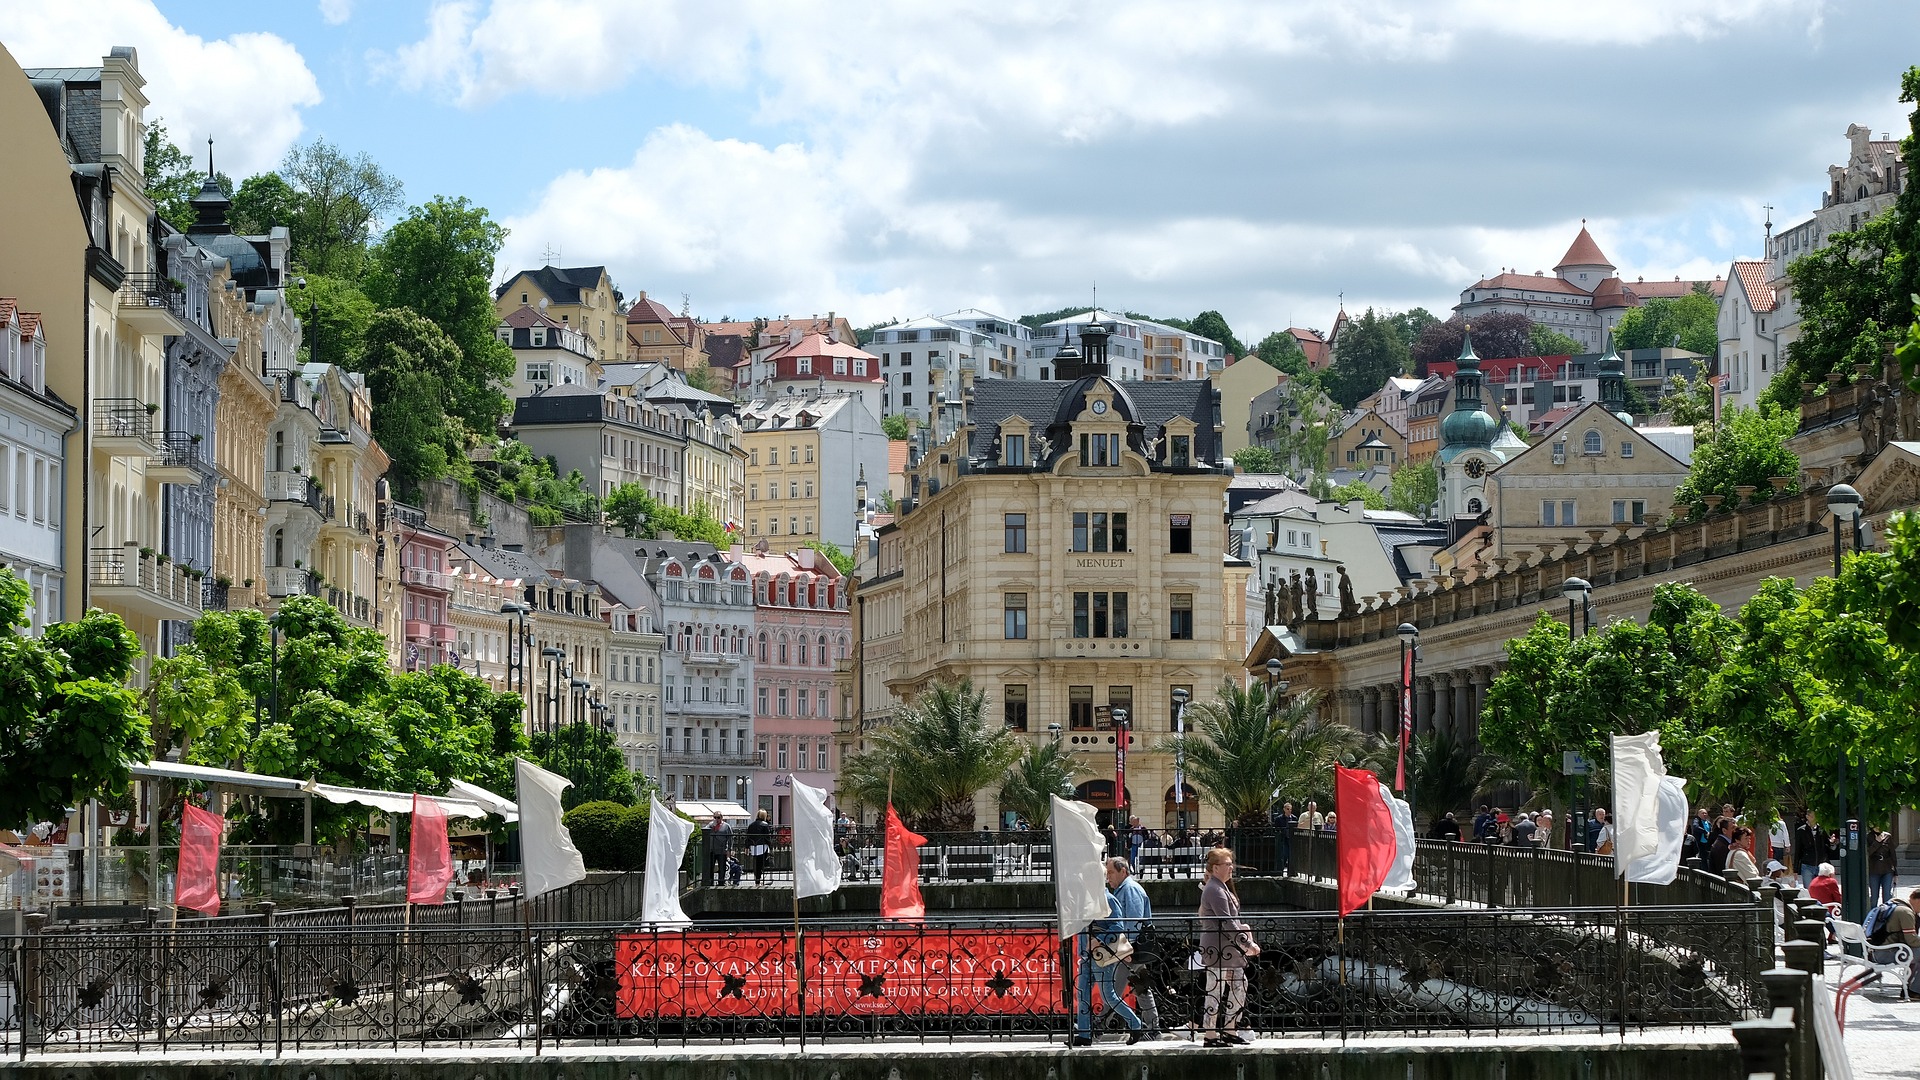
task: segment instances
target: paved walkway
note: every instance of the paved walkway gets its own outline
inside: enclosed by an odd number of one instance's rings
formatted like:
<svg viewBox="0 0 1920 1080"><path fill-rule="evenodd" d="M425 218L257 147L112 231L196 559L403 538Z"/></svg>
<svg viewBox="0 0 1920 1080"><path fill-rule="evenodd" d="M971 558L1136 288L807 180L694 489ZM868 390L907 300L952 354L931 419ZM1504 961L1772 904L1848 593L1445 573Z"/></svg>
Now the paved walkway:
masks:
<svg viewBox="0 0 1920 1080"><path fill-rule="evenodd" d="M1920 1080L1920 998L1903 1003L1892 990L1876 986L1851 996L1847 1002L1844 1038L1855 1080ZM1828 964L1824 977L1831 992L1838 974L1838 965Z"/></svg>

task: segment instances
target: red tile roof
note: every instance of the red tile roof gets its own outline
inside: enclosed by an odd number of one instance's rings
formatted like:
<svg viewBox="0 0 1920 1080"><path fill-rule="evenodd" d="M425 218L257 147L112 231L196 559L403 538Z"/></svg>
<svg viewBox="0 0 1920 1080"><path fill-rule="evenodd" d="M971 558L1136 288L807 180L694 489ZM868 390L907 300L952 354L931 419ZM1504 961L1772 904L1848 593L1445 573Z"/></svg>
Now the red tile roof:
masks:
<svg viewBox="0 0 1920 1080"><path fill-rule="evenodd" d="M1525 274L1514 272L1507 272L1476 282L1473 289L1513 289L1552 292L1583 296L1588 295L1588 291L1557 277L1549 277L1542 274Z"/></svg>
<svg viewBox="0 0 1920 1080"><path fill-rule="evenodd" d="M1328 360L1328 347L1325 341L1317 331L1295 327L1290 327L1287 332L1296 340L1306 358L1310 370L1316 370L1325 366Z"/></svg>
<svg viewBox="0 0 1920 1080"><path fill-rule="evenodd" d="M1769 263L1764 260L1737 260L1733 263L1732 272L1740 281L1752 309L1756 312L1770 312L1775 309L1777 301L1775 290L1768 278Z"/></svg>
<svg viewBox="0 0 1920 1080"><path fill-rule="evenodd" d="M18 304L14 298L6 297L0 297L0 328L8 325L12 320Z"/></svg>
<svg viewBox="0 0 1920 1080"><path fill-rule="evenodd" d="M798 341L789 343L776 350L766 358L771 360L791 356L864 358L878 362L879 356L867 352L854 345L830 340L823 333L813 332L805 335Z"/></svg>
<svg viewBox="0 0 1920 1080"><path fill-rule="evenodd" d="M1604 266L1610 269L1614 266L1598 247L1583 223L1581 229L1562 259L1556 266L1556 270L1571 266Z"/></svg>
<svg viewBox="0 0 1920 1080"><path fill-rule="evenodd" d="M1652 281L1638 280L1627 287L1642 300L1657 298L1677 298L1689 295L1697 284L1704 284L1715 298L1724 294L1726 282L1724 278L1717 277L1711 281L1701 281L1683 280L1677 277L1670 281Z"/></svg>
<svg viewBox="0 0 1920 1080"><path fill-rule="evenodd" d="M1637 306L1636 296L1626 290L1617 276L1608 276L1597 285L1592 294L1592 306L1597 310Z"/></svg>
<svg viewBox="0 0 1920 1080"><path fill-rule="evenodd" d="M31 342L36 335L41 322L41 317L39 313L23 312L19 314L20 324L20 332L23 344Z"/></svg>
<svg viewBox="0 0 1920 1080"><path fill-rule="evenodd" d="M503 319L505 324L516 329L527 328L538 325L558 328L562 325L550 317L526 304L522 305Z"/></svg>
<svg viewBox="0 0 1920 1080"><path fill-rule="evenodd" d="M676 319L673 313L658 302L642 294L629 308L626 318L627 324L644 323L653 323L668 324Z"/></svg>

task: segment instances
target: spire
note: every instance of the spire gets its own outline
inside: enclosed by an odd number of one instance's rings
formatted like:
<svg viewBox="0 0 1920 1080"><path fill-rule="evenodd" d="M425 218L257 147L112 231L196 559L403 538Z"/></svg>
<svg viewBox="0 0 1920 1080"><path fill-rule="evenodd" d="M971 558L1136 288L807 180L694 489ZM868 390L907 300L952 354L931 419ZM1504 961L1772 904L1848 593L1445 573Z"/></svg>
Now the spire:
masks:
<svg viewBox="0 0 1920 1080"><path fill-rule="evenodd" d="M1625 409L1625 362L1617 353L1611 329L1605 335L1602 355L1596 364L1599 396L1603 408L1630 427L1634 424L1633 418Z"/></svg>
<svg viewBox="0 0 1920 1080"><path fill-rule="evenodd" d="M1454 378L1454 410L1441 423L1441 459L1450 462L1460 452L1471 448L1489 449L1500 425L1483 407L1481 361L1471 346L1470 325L1463 337L1463 344Z"/></svg>
<svg viewBox="0 0 1920 1080"><path fill-rule="evenodd" d="M1469 366L1478 370L1481 360L1474 351L1471 342L1471 327L1468 323L1464 328L1462 349L1457 359L1458 364L1462 369Z"/></svg>
<svg viewBox="0 0 1920 1080"><path fill-rule="evenodd" d="M233 231L227 220L227 214L231 206L231 200L221 186L214 168L213 137L208 137L208 170L199 191L189 202L195 212L195 220L188 230L188 235L209 235L228 234Z"/></svg>

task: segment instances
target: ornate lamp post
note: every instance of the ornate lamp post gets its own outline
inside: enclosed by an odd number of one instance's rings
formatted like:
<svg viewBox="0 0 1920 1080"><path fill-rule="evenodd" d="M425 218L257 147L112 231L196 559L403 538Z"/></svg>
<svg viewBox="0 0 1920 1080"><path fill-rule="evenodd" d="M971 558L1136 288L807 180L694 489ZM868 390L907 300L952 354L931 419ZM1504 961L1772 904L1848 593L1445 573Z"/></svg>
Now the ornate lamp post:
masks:
<svg viewBox="0 0 1920 1080"><path fill-rule="evenodd" d="M1576 577L1570 577L1563 583L1563 590L1569 604L1569 635L1571 640L1578 633L1583 634L1591 631L1591 599L1592 587L1586 580ZM1581 616L1581 623L1576 631L1575 618L1577 612Z"/></svg>
<svg viewBox="0 0 1920 1080"><path fill-rule="evenodd" d="M1124 708L1113 708L1111 711L1115 730L1114 738L1115 752L1115 834L1125 838L1129 832L1128 803L1125 784L1126 760L1127 747L1130 740L1129 711ZM1121 849L1123 853L1127 850L1128 841L1122 838Z"/></svg>
<svg viewBox="0 0 1920 1080"><path fill-rule="evenodd" d="M1171 694L1174 709L1175 757L1174 787L1176 802L1176 828L1183 831L1186 826L1184 803L1185 780L1184 769L1185 756L1184 751L1184 710L1190 698L1189 692L1183 687L1176 687Z"/></svg>
<svg viewBox="0 0 1920 1080"><path fill-rule="evenodd" d="M1859 924L1866 914L1867 872L1863 833L1866 810L1864 769L1853 764L1850 754L1843 749L1838 765L1838 791L1837 816L1841 823L1841 848L1842 918ZM1826 500L1833 519L1834 573L1836 580L1840 577L1844 557L1843 524L1852 530L1855 552L1862 550L1863 540L1859 524L1865 500L1856 489L1847 484L1836 484L1827 491ZM1848 815L1850 785L1860 792L1854 816Z"/></svg>
<svg viewBox="0 0 1920 1080"><path fill-rule="evenodd" d="M526 651L530 642L530 628L528 624L530 606L520 601L506 601L500 605L500 614L507 616L508 642L506 662L506 692L518 692L523 699L523 707L531 714L531 696L527 690L527 660Z"/></svg>

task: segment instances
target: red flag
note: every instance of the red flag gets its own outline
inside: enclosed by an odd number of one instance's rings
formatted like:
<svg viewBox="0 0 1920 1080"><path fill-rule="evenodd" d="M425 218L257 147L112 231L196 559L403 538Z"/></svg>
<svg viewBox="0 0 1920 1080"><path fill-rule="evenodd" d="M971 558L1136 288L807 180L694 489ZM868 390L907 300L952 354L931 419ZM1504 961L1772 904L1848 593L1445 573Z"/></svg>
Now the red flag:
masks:
<svg viewBox="0 0 1920 1080"><path fill-rule="evenodd" d="M453 874L446 814L433 798L414 793L410 828L407 903L442 905Z"/></svg>
<svg viewBox="0 0 1920 1080"><path fill-rule="evenodd" d="M926 838L907 829L890 803L887 812L881 903L882 919L918 921L925 918L925 906L918 882L919 857L918 848L926 843Z"/></svg>
<svg viewBox="0 0 1920 1080"><path fill-rule="evenodd" d="M218 875L219 851L224 821L222 816L186 803L183 812L180 849L176 879L175 904L211 916L218 915L221 903Z"/></svg>
<svg viewBox="0 0 1920 1080"><path fill-rule="evenodd" d="M1339 913L1342 917L1365 904L1385 881L1394 861L1397 845L1391 812L1382 797L1380 784L1372 772L1336 766L1335 798L1338 821L1336 844L1339 891Z"/></svg>

